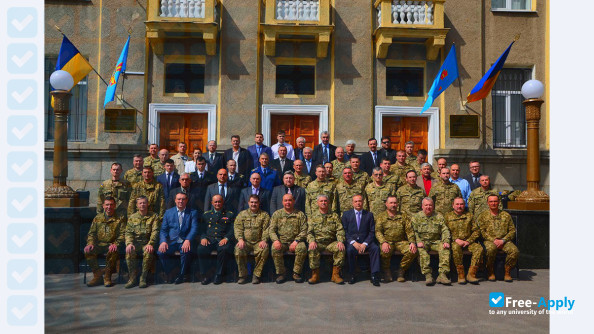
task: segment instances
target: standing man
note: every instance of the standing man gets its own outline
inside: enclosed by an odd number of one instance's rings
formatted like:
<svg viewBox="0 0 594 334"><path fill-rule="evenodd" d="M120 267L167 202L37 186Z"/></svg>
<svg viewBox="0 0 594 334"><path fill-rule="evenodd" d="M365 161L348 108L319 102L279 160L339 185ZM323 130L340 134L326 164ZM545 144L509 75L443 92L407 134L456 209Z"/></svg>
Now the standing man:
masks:
<svg viewBox="0 0 594 334"><path fill-rule="evenodd" d="M270 211L269 212L273 213L283 208L283 198L285 194L289 194L293 195L295 203L294 206L297 210L301 211L305 211L305 197L306 199L305 189L295 184L295 178L293 172L286 172L283 176L283 184L275 187L272 192L271 201Z"/></svg>
<svg viewBox="0 0 594 334"><path fill-rule="evenodd" d="M153 164L157 163L159 162L159 158L158 154L159 150L157 144L150 144L149 147L149 155L143 159L143 166L145 165L150 166L154 168Z"/></svg>
<svg viewBox="0 0 594 334"><path fill-rule="evenodd" d="M409 217L397 211L398 203L396 196L389 196L385 202L386 210L378 215L376 219L376 230L375 234L381 249L381 265L385 282L391 282L392 278L390 262L395 249L402 253L402 258L400 262L400 267L397 278L397 282L405 282L404 274L413 262L417 255L416 241Z"/></svg>
<svg viewBox="0 0 594 334"><path fill-rule="evenodd" d="M124 179L130 183L132 185L135 183L142 181L142 170L144 161L141 155L139 154L135 154L133 160L133 168L125 172L124 177Z"/></svg>
<svg viewBox="0 0 594 334"><path fill-rule="evenodd" d="M313 153L313 160L322 163L330 162L336 159L335 152L337 147L329 143L330 136L328 131L322 131L320 134L321 143L315 146Z"/></svg>
<svg viewBox="0 0 594 334"><path fill-rule="evenodd" d="M270 164L270 168L277 171L278 177L282 177L286 171L293 171L293 161L287 158L287 150L285 146L280 146L278 149L278 153L279 157L273 160ZM260 165L260 163L257 164Z"/></svg>
<svg viewBox="0 0 594 334"><path fill-rule="evenodd" d="M391 172L395 175L397 181L396 182L398 188L406 183L406 174L409 170L414 169L412 166L406 163L406 153L403 149L396 152L396 163L390 167Z"/></svg>
<svg viewBox="0 0 594 334"><path fill-rule="evenodd" d="M183 193L188 196L188 200L187 205L191 210L196 210L201 213L204 206L203 203L204 195L200 196L199 188L193 187L191 178L188 173L182 173L179 180L180 187L172 189L169 193L166 203L166 209L169 209L175 206L175 198L178 193Z"/></svg>
<svg viewBox="0 0 594 334"><path fill-rule="evenodd" d="M326 171L326 178L329 182L336 183L340 180L338 179L336 179L333 175L333 164L330 162L326 162L324 165L324 167Z"/></svg>
<svg viewBox="0 0 594 334"><path fill-rule="evenodd" d="M235 237L238 242L235 247L235 254L239 277L238 284L243 284L247 283L247 256L253 251L256 263L253 273L252 284L260 284L263 268L269 254L268 241L270 218L269 214L260 208L260 198L256 195L249 195L249 209L241 211L235 219L234 228Z"/></svg>
<svg viewBox="0 0 594 334"><path fill-rule="evenodd" d="M207 188L205 197L204 202L205 203L204 212L206 212L212 209L211 203L214 196L217 195L221 195L224 200L224 205L226 210L234 212L237 212L238 205L239 199L239 194L240 190L236 188L229 187L228 182L228 172L224 169L219 169L217 173L217 178L218 182L212 184Z"/></svg>
<svg viewBox="0 0 594 334"><path fill-rule="evenodd" d="M383 182L383 170L379 167L375 167L372 174L373 182L366 186L365 191L370 212L376 217L381 213L386 210L386 200L391 196L395 196L396 191L393 185L387 184Z"/></svg>
<svg viewBox="0 0 594 334"><path fill-rule="evenodd" d="M329 201L328 196L321 194L317 196L317 212L313 213L308 219L308 229L307 240L308 244L310 269L312 270L312 276L308 281L309 284L315 284L319 282L320 253L325 250L333 254L333 269L331 281L337 284L344 284L343 280L340 276L340 271L344 265L345 249L344 240L345 242L345 233L341 222L340 217L337 213L329 211Z"/></svg>
<svg viewBox="0 0 594 334"><path fill-rule="evenodd" d="M160 220L162 220L165 212L165 199L162 185L154 179L153 171L150 166L143 166L143 181L135 184L132 188L130 199L128 206L128 216L137 211L136 204L136 198L143 196L147 197L148 201L148 208L149 212L158 214Z"/></svg>
<svg viewBox="0 0 594 334"><path fill-rule="evenodd" d="M261 178L261 187L271 192L273 188L281 183L280 178L277 171L269 167L269 161L270 163L269 157L266 153L262 153L260 157L260 167L256 168L251 171L251 174L256 173L260 174Z"/></svg>
<svg viewBox="0 0 594 334"><path fill-rule="evenodd" d="M374 138L369 138L368 143L369 151L362 154L361 157L361 164L360 168L364 171L370 176L371 176L373 168L379 167L380 163L380 155L377 149L377 140Z"/></svg>
<svg viewBox="0 0 594 334"><path fill-rule="evenodd" d="M439 179L440 177L440 172L442 168L447 167L447 160L444 158L442 157L437 159L437 169L432 172L431 176L436 179Z"/></svg>
<svg viewBox="0 0 594 334"><path fill-rule="evenodd" d="M417 157L415 161L409 162L409 160L406 160L409 165L417 172L417 176L421 174L421 165L426 162L426 158L428 154L428 152L427 151L423 149L419 149L417 153Z"/></svg>
<svg viewBox="0 0 594 334"><path fill-rule="evenodd" d="M311 181L311 177L310 177L305 169L304 162L301 160L296 160L293 165L295 172L294 177L295 175L295 184L299 186L300 187L305 189L307 186Z"/></svg>
<svg viewBox="0 0 594 334"><path fill-rule="evenodd" d="M421 188L422 188L425 194L429 194L433 185L437 183L437 180L435 179L431 176L433 169L430 163L423 163L421 166L421 177L417 179L416 184Z"/></svg>
<svg viewBox="0 0 594 334"><path fill-rule="evenodd" d="M258 196L258 202L262 211L269 213L270 211L270 198L271 194L268 190L261 187L261 176L257 173L253 173L250 177L250 186L245 188L240 191L238 211L242 211L248 209L249 205L250 197L254 195Z"/></svg>
<svg viewBox="0 0 594 334"><path fill-rule="evenodd" d="M406 173L406 184L398 189L396 193L397 200L399 204L399 211L407 214L410 216L422 210L422 201L425 196L423 189L422 189L416 184L417 176L415 170L411 170Z"/></svg>
<svg viewBox="0 0 594 334"><path fill-rule="evenodd" d="M151 167L153 167L154 175L158 176L164 173L165 172L165 168L164 167L165 161L169 159L169 151L165 149L161 149L163 150L160 150L158 155L159 159L158 161L152 163ZM145 163L143 166L150 166Z"/></svg>
<svg viewBox="0 0 594 334"><path fill-rule="evenodd" d="M435 204L435 211L444 215L449 212L453 210L453 203L455 198L462 196L461 192L458 186L450 182L450 170L447 166L440 169L440 179L432 188L428 196L428 197L432 198Z"/></svg>
<svg viewBox="0 0 594 334"><path fill-rule="evenodd" d="M360 184L364 189L368 183L373 182L371 178L366 172L359 168L361 163L360 157L355 155L350 158L349 162L351 166L351 169L353 173L353 178L355 182L359 184Z"/></svg>
<svg viewBox="0 0 594 334"><path fill-rule="evenodd" d="M305 148L306 140L304 137L298 137L296 140L296 146L294 150L295 161L296 160L298 159L303 161L305 158L303 155L303 149Z"/></svg>
<svg viewBox="0 0 594 334"><path fill-rule="evenodd" d="M220 169L225 167L225 164L223 154L216 152L217 146L217 142L214 140L210 140L207 145L207 151L205 159L207 159L207 171L217 171Z"/></svg>
<svg viewBox="0 0 594 334"><path fill-rule="evenodd" d="M471 189L469 184L467 180L460 178L459 177L460 172L460 168L458 164L452 164L450 170L450 182L454 183L455 184L459 187L465 202L466 203L468 202L468 198L471 192Z"/></svg>
<svg viewBox="0 0 594 334"><path fill-rule="evenodd" d="M181 269L179 274L173 282L176 284L180 284L184 282L185 276L191 264L191 251L195 248L194 239L197 235L199 214L197 210L192 210L187 206L188 198L186 194L182 193L178 193L175 198L176 207L167 210L163 219L160 231L160 243L158 251L158 256L168 278L170 271L170 258L174 256L175 252L180 252Z"/></svg>
<svg viewBox="0 0 594 334"><path fill-rule="evenodd" d="M233 135L231 138L232 148L228 149L224 152L224 161L235 160L237 168L237 172L243 175L248 175L252 168L252 161L251 157L249 153L246 149L240 147L240 135Z"/></svg>
<svg viewBox="0 0 594 334"><path fill-rule="evenodd" d="M295 209L293 195L287 194L283 196L283 209L274 212L271 219L269 234L270 240L273 242L271 251L277 275L276 282L278 284L284 283L286 279L286 270L284 264L284 253L288 251L295 254L295 258L293 270L293 278L296 283L302 283L304 280L301 275L303 264L307 255L307 248L305 244L307 236L307 219L304 213Z"/></svg>
<svg viewBox="0 0 594 334"><path fill-rule="evenodd" d="M315 167L318 163L319 162L313 160L313 151L311 148L307 147L303 149L303 154L305 158L304 163L305 167L304 171L310 176L312 181L315 180L316 176L315 171Z"/></svg>
<svg viewBox="0 0 594 334"><path fill-rule="evenodd" d="M481 175L480 180L480 187L473 190L470 195L468 201L468 205L469 211L474 217L478 217L483 211L488 211L489 207L487 201L489 196L494 195L499 197L497 191L491 187L490 178L488 175ZM502 210L503 209L501 203L499 203L499 209Z"/></svg>
<svg viewBox="0 0 594 334"><path fill-rule="evenodd" d="M382 148L379 150L380 156L380 158L389 158L391 164L394 164L396 161L396 151L391 148L391 142L390 137L384 136L382 137L381 138L381 144Z"/></svg>
<svg viewBox="0 0 594 334"><path fill-rule="evenodd" d="M480 178L483 174L480 173L480 164L478 161L474 160L469 163L469 169L470 173L463 178L469 183L471 190L471 191L479 187L480 187Z"/></svg>
<svg viewBox="0 0 594 334"><path fill-rule="evenodd" d="M156 178L157 182L161 184L163 188L165 198L169 198L170 189L171 190L180 186L179 180L180 176L175 168L173 159L168 159L165 163L165 172Z"/></svg>
<svg viewBox="0 0 594 334"><path fill-rule="evenodd" d="M498 195L489 195L487 200L488 202L489 210L483 212L477 216L476 222L480 229L481 234L484 240L484 244L486 251L486 264L489 281L495 281L494 266L495 258L498 250L501 250L507 254L505 262L505 273L504 280L507 282L514 282L510 274L511 269L515 267L519 254L518 248L514 245L513 240L515 240L516 230L510 214L504 211L500 207L500 201Z"/></svg>
<svg viewBox="0 0 594 334"><path fill-rule="evenodd" d="M204 200L207 190L208 186L212 184L217 182L217 178L213 173L206 171L206 160L202 156L197 158L196 163L196 171L190 174L191 179L193 188L197 189L197 195L199 199L199 203L201 203L200 208L204 208L205 205Z"/></svg>
<svg viewBox="0 0 594 334"><path fill-rule="evenodd" d="M174 161L175 167L179 175L185 171L185 163L191 159L186 155L187 145L185 142L180 142L178 145L177 149L177 154L176 154L170 158Z"/></svg>
<svg viewBox="0 0 594 334"><path fill-rule="evenodd" d="M116 199L108 195L103 201L103 212L98 214L93 220L87 238L87 244L84 250L86 260L88 265L93 272L93 279L86 284L90 287L100 285L102 273L97 262L97 255L107 253L104 280L105 287L112 287L111 274L115 271L116 263L118 259L118 248L124 244L125 238L125 234L126 220L125 216L121 216L116 213Z"/></svg>
<svg viewBox="0 0 594 334"><path fill-rule="evenodd" d="M236 172L236 162L233 160L229 160L226 165L228 173L228 185L231 187L241 189L247 186L247 181L245 176Z"/></svg>
<svg viewBox="0 0 594 334"><path fill-rule="evenodd" d="M345 145L345 160L350 161L350 158L356 154L354 152L356 147L356 142L353 140L347 140L346 144Z"/></svg>
<svg viewBox="0 0 594 334"><path fill-rule="evenodd" d="M348 283L352 284L356 283L355 269L357 264L356 259L357 255L362 254L367 250L369 254L371 277L371 283L375 286L380 286L379 269L380 271L379 249L375 242L375 222L373 214L363 209L363 195L355 195L352 200L354 210L346 211L342 216L342 224L345 231L347 243L347 260L351 277Z"/></svg>
<svg viewBox="0 0 594 334"><path fill-rule="evenodd" d="M111 179L104 181L100 186L98 190L97 203L97 213L103 213L103 206L104 202L107 197L113 197L116 202L115 210L119 217L127 217L127 212L131 191L131 186L129 182L123 179L119 180L122 173L122 165L115 161L111 166L110 171L111 175Z"/></svg>
<svg viewBox="0 0 594 334"><path fill-rule="evenodd" d="M324 167L320 165L315 168L316 172L317 178L308 185L306 189L306 194L305 213L308 217L313 214L316 207L316 203L318 195L325 194L328 198L331 212L337 212L338 207L337 202L336 184L332 182L326 181L326 171Z"/></svg>
<svg viewBox="0 0 594 334"><path fill-rule="evenodd" d="M292 160L296 159L295 158L295 154L293 148L291 144L285 141L286 134L284 130L280 130L277 134L277 143L272 146L271 149L273 153L272 158L273 159L279 158L278 157L278 149L281 145L286 147L287 149L287 157Z"/></svg>
<svg viewBox="0 0 594 334"><path fill-rule="evenodd" d="M342 180L337 183L336 188L338 199L338 204L339 206L338 211L342 216L346 211L353 210L353 197L356 195L362 195L364 199L363 207L367 207L367 202L365 193L364 188L361 184L354 181L353 176L352 167L344 167L342 175Z"/></svg>
<svg viewBox="0 0 594 334"><path fill-rule="evenodd" d="M478 226L469 212L465 212L465 203L462 197L456 197L453 202L453 210L445 214L444 219L451 233L452 242L451 246L453 258L458 274L458 284L466 284L466 280L472 284L478 284L479 280L476 278L476 274L483 257L484 252L482 247L477 241L480 236L480 232ZM472 253L469 271L467 276L464 275L463 252L466 249Z"/></svg>
<svg viewBox="0 0 594 334"><path fill-rule="evenodd" d="M333 166L333 175L336 179L340 179L342 176L342 171L345 167L349 166L350 168L350 164L349 161L345 159L345 155L344 150L342 147L337 147L335 152L336 158L336 159L331 162Z"/></svg>
<svg viewBox="0 0 594 334"><path fill-rule="evenodd" d="M451 282L448 277L450 266L449 257L450 259L450 242L451 238L449 230L442 215L434 211L434 206L432 198L426 197L422 202L422 211L417 213L412 216L411 223L415 236L419 253L419 261L422 273L426 276L426 285L431 286L437 283L450 286ZM438 251L439 259L439 275L436 282L432 276L432 271L430 265L430 258L429 251Z"/></svg>
<svg viewBox="0 0 594 334"><path fill-rule="evenodd" d="M259 159L261 153L267 153L271 158L273 155L271 148L263 144L264 138L263 133L255 133L255 144L247 147L248 152L249 152L252 159L252 165L255 169L260 166Z"/></svg>
<svg viewBox="0 0 594 334"><path fill-rule="evenodd" d="M144 196L140 196L136 200L138 211L130 216L125 229L126 259L127 265L130 272L130 277L124 288L131 288L136 285L136 278L138 274L138 257L143 257L142 268L139 285L139 288L146 288L147 284L146 280L148 273L152 267L158 242L161 224L157 214L148 212L148 199Z"/></svg>
<svg viewBox="0 0 594 334"><path fill-rule="evenodd" d="M410 164L416 161L417 159L413 152L414 152L414 142L412 141L408 141L405 143L406 161L409 165Z"/></svg>
<svg viewBox="0 0 594 334"><path fill-rule="evenodd" d="M394 194L398 187L399 185L398 178L395 174L390 171L391 169L391 163L389 158L387 157L383 157L380 164L380 168L382 171L382 176L383 174L382 181L387 184L389 184L394 190Z"/></svg>

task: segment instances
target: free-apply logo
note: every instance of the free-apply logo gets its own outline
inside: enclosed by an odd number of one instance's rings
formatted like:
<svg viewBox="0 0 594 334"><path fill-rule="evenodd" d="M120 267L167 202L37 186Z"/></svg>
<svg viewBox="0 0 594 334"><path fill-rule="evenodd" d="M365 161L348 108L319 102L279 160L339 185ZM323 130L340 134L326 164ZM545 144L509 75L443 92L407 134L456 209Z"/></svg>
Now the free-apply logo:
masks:
<svg viewBox="0 0 594 334"><path fill-rule="evenodd" d="M541 297L536 300L528 299L516 299L510 296L505 296L503 292L491 292L489 295L489 306L495 308L500 308L504 307L509 308L529 308L534 307L541 308L545 308L550 311L553 307L557 311L559 310L572 311L576 300L574 299L570 299L566 296L562 299L548 299L544 297Z"/></svg>

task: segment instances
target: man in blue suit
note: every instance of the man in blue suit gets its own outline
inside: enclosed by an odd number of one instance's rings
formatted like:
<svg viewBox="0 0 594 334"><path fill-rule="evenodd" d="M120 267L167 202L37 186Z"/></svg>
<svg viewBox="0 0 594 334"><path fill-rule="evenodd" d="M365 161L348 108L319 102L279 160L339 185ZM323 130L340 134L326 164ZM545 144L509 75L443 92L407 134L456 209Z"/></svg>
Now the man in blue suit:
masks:
<svg viewBox="0 0 594 334"><path fill-rule="evenodd" d="M348 283L352 284L356 283L355 269L356 263L356 256L368 251L370 260L371 278L371 283L375 286L380 286L379 279L380 262L379 253L379 248L375 243L375 221L372 213L363 209L363 195L355 195L352 202L354 209L344 212L342 218L342 222L346 235L347 249L347 260L351 277Z"/></svg>
<svg viewBox="0 0 594 334"><path fill-rule="evenodd" d="M277 171L273 169L269 166L270 159L268 155L263 152L260 156L260 167L253 169L250 174L257 173L261 176L261 180L260 187L269 191L271 193L274 187L281 184L281 181ZM250 182L247 186L253 186Z"/></svg>
<svg viewBox="0 0 594 334"><path fill-rule="evenodd" d="M166 200L169 196L169 192L173 189L180 187L179 180L180 176L175 169L175 162L171 159L165 160L165 172L157 177L156 181L163 185L164 197Z"/></svg>
<svg viewBox="0 0 594 334"><path fill-rule="evenodd" d="M256 168L260 166L259 158L261 153L267 153L271 158L273 155L271 148L263 144L264 138L263 133L255 133L255 144L247 147L248 153L249 151L253 163L251 167Z"/></svg>
<svg viewBox="0 0 594 334"><path fill-rule="evenodd" d="M192 210L187 206L188 200L188 196L184 193L178 193L175 199L176 207L170 209L165 212L160 232L160 245L158 251L158 255L164 269L168 276L169 272L168 268L169 258L174 255L179 250L181 263L181 270L178 276L174 281L175 284L180 284L184 282L184 277L190 266L192 253L191 250L196 247L193 243L198 231L198 224L199 214L197 210Z"/></svg>

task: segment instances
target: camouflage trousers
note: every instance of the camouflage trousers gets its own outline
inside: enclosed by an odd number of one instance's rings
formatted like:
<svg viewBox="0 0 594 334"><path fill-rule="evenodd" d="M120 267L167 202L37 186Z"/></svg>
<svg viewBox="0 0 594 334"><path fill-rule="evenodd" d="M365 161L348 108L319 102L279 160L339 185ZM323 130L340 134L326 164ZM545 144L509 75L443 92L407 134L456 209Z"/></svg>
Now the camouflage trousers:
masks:
<svg viewBox="0 0 594 334"><path fill-rule="evenodd" d="M258 246L260 242L253 242L245 241L245 245L243 249L239 249L238 244L236 244L234 254L235 254L238 270L239 277L243 278L247 277L247 256L253 251L255 258L255 267L253 271L253 274L258 277L262 277L262 271L265 263L268 257L270 249L267 244L266 248L262 249Z"/></svg>
<svg viewBox="0 0 594 334"><path fill-rule="evenodd" d="M338 248L338 241L327 243L329 242L317 242L317 248L313 250L308 250L309 256L309 263L310 269L318 269L320 266L320 259L321 253L325 250L333 254L333 266L343 267L344 265L345 256L346 248L341 251Z"/></svg>
<svg viewBox="0 0 594 334"><path fill-rule="evenodd" d="M454 241L451 244L452 257L455 265L463 265L463 253L464 249L466 249L473 254L471 256L471 261L470 266L479 266L481 262L484 252L482 246L478 243L472 243L467 246L463 248Z"/></svg>
<svg viewBox="0 0 594 334"><path fill-rule="evenodd" d="M513 267L516 265L519 254L519 250L513 243L508 241L503 245L502 251L507 254L505 262L505 266ZM484 243L486 250L486 266L493 265L498 250L495 244L491 241L485 240Z"/></svg>
<svg viewBox="0 0 594 334"><path fill-rule="evenodd" d="M113 270L115 270L116 264L119 258L119 254L117 251L115 252L108 253L109 249L109 245L101 246L95 245L91 252L85 254L85 256L88 266L94 271L99 269L97 258L98 254L107 254L106 259L106 265Z"/></svg>
<svg viewBox="0 0 594 334"><path fill-rule="evenodd" d="M384 272L390 270L390 262L395 250L398 250L403 256L400 263L400 270L406 271L410 266L413 262L417 255L417 253L412 253L409 248L410 243L407 241L401 241L397 242L387 242L390 246L390 251L387 253L380 251L381 267ZM379 249L381 250L381 244Z"/></svg>
<svg viewBox="0 0 594 334"><path fill-rule="evenodd" d="M153 253L144 252L143 248L146 245L135 243L133 243L134 247L135 247L135 251L130 254L126 254L126 261L129 271L132 272L137 269L138 265L139 258L142 258L142 272L148 272L152 269L157 249L156 247L153 247Z"/></svg>
<svg viewBox="0 0 594 334"><path fill-rule="evenodd" d="M449 274L450 266L449 260L450 258L450 249L443 248L443 242L439 240L435 241L426 241L423 248L418 248L419 256L419 262L421 269L422 275L430 274L431 272L429 251L437 251L439 256L439 273L447 275Z"/></svg>
<svg viewBox="0 0 594 334"><path fill-rule="evenodd" d="M276 273L280 275L284 275L286 270L284 263L284 253L289 251L289 244L287 243L285 244L281 244L281 250L276 250L273 245L271 248L271 252L274 264L276 269ZM294 273L301 274L302 268L307 255L307 248L304 242L299 242L296 247L295 252L295 256L294 267L293 269Z"/></svg>

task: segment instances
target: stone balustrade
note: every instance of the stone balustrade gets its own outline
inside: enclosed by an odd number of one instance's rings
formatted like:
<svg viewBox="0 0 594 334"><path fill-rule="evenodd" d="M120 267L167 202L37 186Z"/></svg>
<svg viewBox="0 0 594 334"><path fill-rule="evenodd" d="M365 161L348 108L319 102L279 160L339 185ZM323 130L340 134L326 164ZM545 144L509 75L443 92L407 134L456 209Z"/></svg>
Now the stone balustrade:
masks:
<svg viewBox="0 0 594 334"><path fill-rule="evenodd" d="M320 0L276 0L275 13L275 20L298 21L319 21L320 5Z"/></svg>

